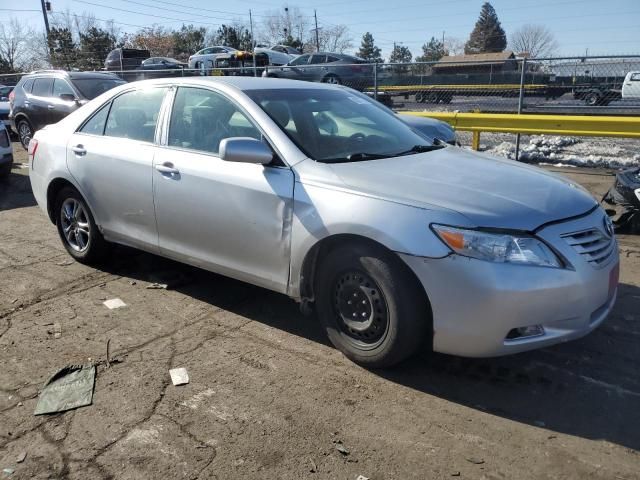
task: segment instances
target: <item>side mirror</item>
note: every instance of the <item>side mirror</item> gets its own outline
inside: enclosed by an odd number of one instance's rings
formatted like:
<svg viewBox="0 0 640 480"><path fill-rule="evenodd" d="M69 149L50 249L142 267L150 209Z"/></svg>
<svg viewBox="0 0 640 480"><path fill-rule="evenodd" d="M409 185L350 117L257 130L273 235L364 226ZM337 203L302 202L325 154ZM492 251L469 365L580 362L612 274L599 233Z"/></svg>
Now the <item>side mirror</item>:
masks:
<svg viewBox="0 0 640 480"><path fill-rule="evenodd" d="M58 96L63 100L73 102L77 101L77 100L76 96L72 94L63 93Z"/></svg>
<svg viewBox="0 0 640 480"><path fill-rule="evenodd" d="M271 163L273 157L273 153L269 147L262 142L253 138L243 137L234 137L225 139L220 142L219 149L219 157L225 161L234 162L260 164L265 165Z"/></svg>

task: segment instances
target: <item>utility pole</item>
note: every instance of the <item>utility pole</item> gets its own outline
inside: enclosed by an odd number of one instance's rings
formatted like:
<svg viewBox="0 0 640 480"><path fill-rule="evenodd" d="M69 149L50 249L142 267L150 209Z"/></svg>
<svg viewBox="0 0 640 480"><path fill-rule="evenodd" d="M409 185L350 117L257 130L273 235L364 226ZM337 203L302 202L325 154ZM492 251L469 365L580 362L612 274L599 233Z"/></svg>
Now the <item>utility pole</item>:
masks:
<svg viewBox="0 0 640 480"><path fill-rule="evenodd" d="M315 32L316 44L317 52L321 51L320 50L319 37L318 28L317 13L315 9L314 8L315 27Z"/></svg>
<svg viewBox="0 0 640 480"><path fill-rule="evenodd" d="M50 33L50 29L49 24L47 13L47 6L45 6L45 0L41 0L41 4L42 10L45 26L46 33L48 38ZM47 2L48 6L48 9L50 9L50 2Z"/></svg>
<svg viewBox="0 0 640 480"><path fill-rule="evenodd" d="M50 41L50 28L48 18L47 11L51 9L51 4L49 0L46 0L46 7L45 4L45 0L41 0L41 4L44 21L45 25L46 35L48 45L48 49L50 54L50 61L53 56L53 48Z"/></svg>
<svg viewBox="0 0 640 480"><path fill-rule="evenodd" d="M257 75L256 62L255 45L256 47L255 42L253 30L252 13L251 9L249 9L250 24L251 46L252 50L253 66L254 77L258 76Z"/></svg>

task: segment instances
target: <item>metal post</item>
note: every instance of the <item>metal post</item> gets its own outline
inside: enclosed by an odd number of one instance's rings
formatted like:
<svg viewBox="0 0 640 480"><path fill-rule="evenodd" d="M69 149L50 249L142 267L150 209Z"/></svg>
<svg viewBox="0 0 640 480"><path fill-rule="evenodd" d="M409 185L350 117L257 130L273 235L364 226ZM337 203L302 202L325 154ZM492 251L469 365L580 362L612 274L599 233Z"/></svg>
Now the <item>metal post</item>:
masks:
<svg viewBox="0 0 640 480"><path fill-rule="evenodd" d="M317 13L315 9L314 8L315 27L316 47L318 53L320 50L319 37L318 28L317 17Z"/></svg>
<svg viewBox="0 0 640 480"><path fill-rule="evenodd" d="M253 30L252 13L251 9L249 9L250 24L251 44L252 48L253 66L254 77L257 77L256 61L255 46L255 42Z"/></svg>
<svg viewBox="0 0 640 480"><path fill-rule="evenodd" d="M520 115L522 113L524 94L524 87L526 67L526 58L527 57L523 58L521 75L518 105L518 109L517 113ZM520 142L520 133L516 133L516 138L515 159L517 162L519 158Z"/></svg>
<svg viewBox="0 0 640 480"><path fill-rule="evenodd" d="M44 20L47 40L48 48L50 56L50 60L52 59L53 55L53 46L51 45L50 38L50 28L45 4L45 0L41 0L41 6Z"/></svg>
<svg viewBox="0 0 640 480"><path fill-rule="evenodd" d="M373 90L374 95L374 99L377 100L378 98L378 80L377 78L378 64L376 61L374 64L373 74L374 92Z"/></svg>

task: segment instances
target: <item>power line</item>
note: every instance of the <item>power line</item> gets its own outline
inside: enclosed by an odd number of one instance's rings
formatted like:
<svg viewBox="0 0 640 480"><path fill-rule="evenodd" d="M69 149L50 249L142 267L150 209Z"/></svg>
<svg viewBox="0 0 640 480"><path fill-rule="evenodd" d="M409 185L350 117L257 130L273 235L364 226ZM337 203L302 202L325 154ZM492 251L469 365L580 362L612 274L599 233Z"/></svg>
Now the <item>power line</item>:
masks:
<svg viewBox="0 0 640 480"><path fill-rule="evenodd" d="M212 26L220 26L220 24L215 24L208 22L203 22L193 19L181 19L173 17L170 17L141 12L118 8L86 1L87 0L73 0L74 2L86 4L103 8L134 14L150 17L158 18L182 22L194 23Z"/></svg>

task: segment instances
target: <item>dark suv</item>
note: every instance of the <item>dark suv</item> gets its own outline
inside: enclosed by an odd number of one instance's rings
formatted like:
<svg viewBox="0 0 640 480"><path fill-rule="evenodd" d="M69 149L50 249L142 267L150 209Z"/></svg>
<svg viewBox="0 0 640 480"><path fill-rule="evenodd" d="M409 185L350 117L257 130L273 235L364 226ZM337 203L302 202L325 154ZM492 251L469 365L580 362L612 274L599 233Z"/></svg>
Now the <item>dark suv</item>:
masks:
<svg viewBox="0 0 640 480"><path fill-rule="evenodd" d="M34 132L49 124L56 123L70 113L97 96L125 82L113 74L97 72L70 72L51 70L34 72L23 77L11 93L9 97L11 111L9 117L12 126L18 135L22 145L26 150Z"/></svg>

